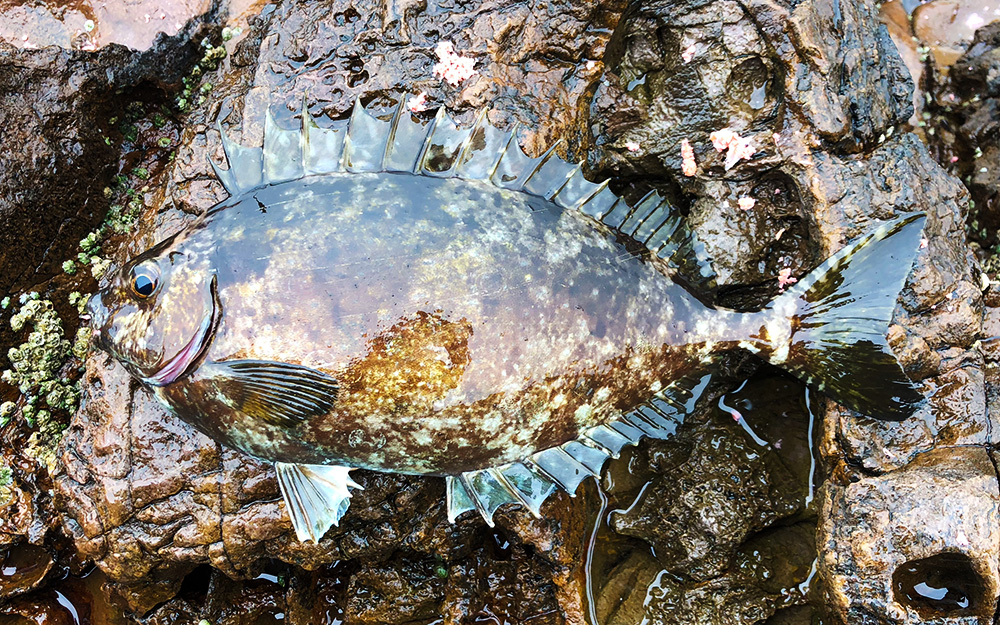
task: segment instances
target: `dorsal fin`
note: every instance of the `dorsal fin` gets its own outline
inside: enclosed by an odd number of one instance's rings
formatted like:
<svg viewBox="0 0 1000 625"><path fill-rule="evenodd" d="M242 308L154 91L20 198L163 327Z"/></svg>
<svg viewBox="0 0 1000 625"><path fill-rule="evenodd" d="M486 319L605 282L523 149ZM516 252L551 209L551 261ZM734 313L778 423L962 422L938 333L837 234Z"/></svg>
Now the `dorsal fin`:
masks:
<svg viewBox="0 0 1000 625"><path fill-rule="evenodd" d="M344 146L342 156L342 163L344 170L354 172L372 172L383 171L383 162L390 134L390 123L380 120L368 113L358 100L356 100L344 140Z"/></svg>
<svg viewBox="0 0 1000 625"><path fill-rule="evenodd" d="M638 444L645 437L664 439L672 436L687 414L693 411L697 400L710 381L711 376L694 374L679 379L633 410L605 423L588 429L577 439L536 453L527 459L498 467L466 472L458 476L447 476L446 494L449 521L453 522L462 514L476 509L490 527L494 526L493 515L504 503L525 505L537 518L541 504L558 490L562 490L574 496L581 482L588 477L599 477L608 458L616 458L625 446Z"/></svg>
<svg viewBox="0 0 1000 625"><path fill-rule="evenodd" d="M327 128L321 128L315 123L304 103L302 113L302 136L303 166L305 175L310 175L332 173L342 171L342 158L344 142L348 123L345 119Z"/></svg>
<svg viewBox="0 0 1000 625"><path fill-rule="evenodd" d="M231 194L239 194L264 184L272 184L308 175L347 171L354 172L398 171L433 176L488 181L496 186L544 197L567 209L580 211L646 246L650 252L662 259L671 271L680 273L700 291L714 289L714 274L706 251L677 210L654 191L632 206L609 189L606 182L594 183L584 179L581 166L568 163L556 153L557 144L535 159L525 154L518 144L516 127L504 132L491 125L483 109L470 127L460 128L442 107L432 121L421 124L401 102L387 121L371 115L357 100L348 121L334 122L330 128L320 128L312 119L303 100L301 131L279 129L269 110L266 114L264 148L246 148L231 141L219 125L229 169L224 170L213 162L217 176Z"/></svg>
<svg viewBox="0 0 1000 625"><path fill-rule="evenodd" d="M210 160L217 176L230 194L236 195L246 190L252 189L262 184L262 163L263 149L245 147L231 140L222 127L221 121L217 121L217 126L220 133L223 148L228 166L228 170L221 170L215 162Z"/></svg>

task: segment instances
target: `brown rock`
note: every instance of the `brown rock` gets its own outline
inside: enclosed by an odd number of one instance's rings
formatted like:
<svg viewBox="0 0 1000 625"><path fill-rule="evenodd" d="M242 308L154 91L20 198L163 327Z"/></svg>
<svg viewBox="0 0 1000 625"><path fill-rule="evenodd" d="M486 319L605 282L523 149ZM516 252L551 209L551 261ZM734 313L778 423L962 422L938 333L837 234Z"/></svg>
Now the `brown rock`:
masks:
<svg viewBox="0 0 1000 625"><path fill-rule="evenodd" d="M212 16L202 13L175 37L161 38L156 45L140 53L112 45L94 53L50 47L41 50L21 49L0 42L0 90L8 96L0 112L4 149L0 150L0 245L5 252L0 258L0 291L13 292L26 289L59 272L62 261L75 255L77 242L100 223L108 206L102 192L111 180L118 157L106 140L114 130L109 120L122 114L127 99L120 94L143 83L162 84L178 81L199 52L191 39Z"/></svg>
<svg viewBox="0 0 1000 625"><path fill-rule="evenodd" d="M819 563L819 572L826 582L829 605L840 623L866 622L884 624L922 623L942 618L955 623L986 623L992 621L1000 579L997 570L1000 547L997 476L987 450L980 447L942 447L918 456L907 467L879 476L865 477L851 484L828 483L821 515L818 543L825 545Z"/></svg>

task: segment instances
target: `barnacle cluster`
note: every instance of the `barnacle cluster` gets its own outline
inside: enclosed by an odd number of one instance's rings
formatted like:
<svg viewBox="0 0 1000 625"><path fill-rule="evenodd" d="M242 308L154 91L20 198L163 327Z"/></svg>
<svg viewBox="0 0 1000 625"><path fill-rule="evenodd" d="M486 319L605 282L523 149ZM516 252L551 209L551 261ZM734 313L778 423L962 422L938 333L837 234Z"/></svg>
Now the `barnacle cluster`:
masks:
<svg viewBox="0 0 1000 625"><path fill-rule="evenodd" d="M62 375L62 371L74 347L65 337L62 323L50 300L41 298L36 292L21 296L20 307L10 318L11 328L16 332L29 330L26 341L8 350L7 355L12 367L0 373L0 379L18 389L25 399L20 409L25 422L36 430L30 438L25 452L52 469L55 463L55 449L65 425L61 420L52 417L53 411L74 412L81 396L78 385ZM17 410L17 404L8 401L0 405L0 424L6 424Z"/></svg>
<svg viewBox="0 0 1000 625"><path fill-rule="evenodd" d="M1 380L16 387L25 397L26 402L22 409L22 415L29 424L46 422L52 409L64 410L71 412L75 410L79 399L79 389L59 374L73 348L65 337L61 320L49 300L39 298L36 292L23 297L22 307L10 318L11 328L17 333L30 326L31 330L25 342L8 350L8 358L12 366L0 375ZM0 411L9 415L0 418L9 419L10 408L6 403Z"/></svg>
<svg viewBox="0 0 1000 625"><path fill-rule="evenodd" d="M207 94L214 88L210 82L201 83L204 73L217 69L221 61L228 55L224 45L213 46L208 37L202 41L202 46L204 50L202 57L188 75L183 78L184 87L181 93L177 98L175 102L177 109L181 112L188 112L193 105L200 105L205 102ZM223 41L227 41L240 33L240 29L233 29L225 28L222 34Z"/></svg>
<svg viewBox="0 0 1000 625"><path fill-rule="evenodd" d="M8 505L12 498L13 472L8 466L0 464L0 507Z"/></svg>

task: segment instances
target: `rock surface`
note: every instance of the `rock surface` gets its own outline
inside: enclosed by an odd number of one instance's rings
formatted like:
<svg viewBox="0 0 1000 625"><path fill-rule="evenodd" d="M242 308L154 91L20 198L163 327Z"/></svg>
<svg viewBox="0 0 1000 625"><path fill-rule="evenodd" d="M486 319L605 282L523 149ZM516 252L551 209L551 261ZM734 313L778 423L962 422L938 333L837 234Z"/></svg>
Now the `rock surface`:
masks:
<svg viewBox="0 0 1000 625"><path fill-rule="evenodd" d="M0 41L26 49L46 48L52 46L61 48L92 51L113 43L143 52L153 47L156 37L161 33L171 37L183 32L190 19L201 17L212 10L213 0L176 0L166 3L150 0L132 0L128 2L94 2L84 0L67 5L57 3L8 1L0 5Z"/></svg>
<svg viewBox="0 0 1000 625"><path fill-rule="evenodd" d="M878 476L866 477L847 485L829 484L819 533L826 546L818 565L828 584L829 606L841 622L916 623L926 622L975 623L992 622L998 588L997 563L1000 559L1000 504L994 467L987 450L981 447L938 448L918 456L904 468Z"/></svg>
<svg viewBox="0 0 1000 625"><path fill-rule="evenodd" d="M3 148L0 152L0 249L0 292L24 291L60 271L60 264L72 254L78 242L100 223L108 207L102 191L110 182L119 156L109 142L115 130L111 120L123 114L126 99L120 95L145 83L165 84L178 81L199 53L190 38L204 26L205 15L198 16L179 37L160 39L158 45L140 53L113 44L94 53L49 47L41 50L21 49L0 42L0 90L7 95L0 113Z"/></svg>

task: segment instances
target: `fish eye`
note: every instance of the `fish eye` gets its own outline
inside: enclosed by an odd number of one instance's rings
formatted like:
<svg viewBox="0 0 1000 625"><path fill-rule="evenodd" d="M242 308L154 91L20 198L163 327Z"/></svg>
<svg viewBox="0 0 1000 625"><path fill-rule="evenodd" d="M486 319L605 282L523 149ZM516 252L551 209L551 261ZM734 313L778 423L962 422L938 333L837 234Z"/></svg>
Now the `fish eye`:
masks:
<svg viewBox="0 0 1000 625"><path fill-rule="evenodd" d="M131 290L134 296L140 299L146 299L155 293L159 285L159 272L155 265L147 263L143 263L133 267L130 278L130 284Z"/></svg>

